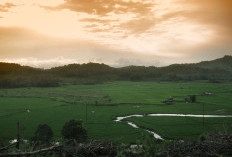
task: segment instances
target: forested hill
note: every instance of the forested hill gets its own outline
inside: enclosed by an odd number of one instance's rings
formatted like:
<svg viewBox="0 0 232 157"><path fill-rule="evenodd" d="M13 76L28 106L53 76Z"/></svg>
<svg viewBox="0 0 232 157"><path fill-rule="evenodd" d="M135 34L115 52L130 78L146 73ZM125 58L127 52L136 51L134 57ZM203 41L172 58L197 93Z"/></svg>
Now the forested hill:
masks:
<svg viewBox="0 0 232 157"><path fill-rule="evenodd" d="M196 68L197 67L208 69L220 69L230 71L232 71L232 56L223 56L225 57L221 58L211 61L206 61L195 64Z"/></svg>
<svg viewBox="0 0 232 157"><path fill-rule="evenodd" d="M0 62L0 75L13 74L19 74L19 75L23 73L26 74L24 73L28 73L28 74L41 72L43 71L42 69L38 69L27 66L22 66L18 64L12 63L4 63Z"/></svg>
<svg viewBox="0 0 232 157"><path fill-rule="evenodd" d="M12 63L0 63L0 88L20 87L29 86L57 86L64 83L98 83L106 81L117 81L121 80L128 81L185 81L206 80L212 82L231 81L232 75L232 56L223 56L225 57L210 61L206 61L194 64L174 64L169 66L163 67L156 67L152 66L148 67L140 66L130 66L119 68L114 68L104 64L93 63L83 64L72 64L45 70L43 69L39 69Z"/></svg>

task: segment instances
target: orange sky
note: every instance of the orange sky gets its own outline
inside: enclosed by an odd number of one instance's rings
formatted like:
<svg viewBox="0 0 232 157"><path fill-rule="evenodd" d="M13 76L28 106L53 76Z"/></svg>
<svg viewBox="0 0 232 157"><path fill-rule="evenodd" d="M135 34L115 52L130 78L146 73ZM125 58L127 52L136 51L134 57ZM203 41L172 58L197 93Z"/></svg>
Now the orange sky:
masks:
<svg viewBox="0 0 232 157"><path fill-rule="evenodd" d="M0 61L15 62L31 66L48 68L54 66L72 63L84 63L89 61L109 64L113 66L138 65L150 65L161 66L173 63L181 63L212 59L228 54L232 54L232 0L0 0Z"/></svg>

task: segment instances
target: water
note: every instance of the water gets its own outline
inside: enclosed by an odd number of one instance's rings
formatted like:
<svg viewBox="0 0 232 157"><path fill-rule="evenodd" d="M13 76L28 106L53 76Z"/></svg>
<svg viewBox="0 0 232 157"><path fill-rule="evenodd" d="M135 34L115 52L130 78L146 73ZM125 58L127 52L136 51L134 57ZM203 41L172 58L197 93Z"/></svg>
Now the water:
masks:
<svg viewBox="0 0 232 157"><path fill-rule="evenodd" d="M117 117L115 121L118 122L120 122L125 119L133 117L142 117L146 116L153 117L189 117L204 118L202 117L207 118L227 118L232 117L232 115L202 115L186 114L154 114L142 115L136 114L134 115L130 115L121 117ZM161 136L153 131L147 130L144 131L148 132L154 136L154 138L162 140L164 140ZM139 129L139 127L135 124L131 122L127 121L127 124L133 127L134 128Z"/></svg>
<svg viewBox="0 0 232 157"><path fill-rule="evenodd" d="M154 132L149 130L144 130L146 131L153 135L154 137L154 138L162 140L164 140L161 136ZM135 124L131 122L127 122L128 124L129 125L133 127L134 128L138 129L139 127Z"/></svg>
<svg viewBox="0 0 232 157"><path fill-rule="evenodd" d="M128 115L130 116L118 117L117 117L115 121L118 122L119 122L124 119L132 117L143 117L145 115Z"/></svg>
<svg viewBox="0 0 232 157"><path fill-rule="evenodd" d="M149 114L146 116L160 116L175 117L196 117L203 118L201 117L210 118L225 118L232 117L232 115L201 115L187 114Z"/></svg>
<svg viewBox="0 0 232 157"><path fill-rule="evenodd" d="M131 122L127 122L128 124L129 125L133 127L134 128L140 128L138 126Z"/></svg>

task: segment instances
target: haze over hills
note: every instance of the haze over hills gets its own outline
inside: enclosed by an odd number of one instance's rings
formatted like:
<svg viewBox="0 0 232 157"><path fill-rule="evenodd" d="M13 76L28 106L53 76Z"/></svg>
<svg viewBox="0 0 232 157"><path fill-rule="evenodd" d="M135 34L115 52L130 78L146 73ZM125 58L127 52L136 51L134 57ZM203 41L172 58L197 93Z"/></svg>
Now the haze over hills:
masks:
<svg viewBox="0 0 232 157"><path fill-rule="evenodd" d="M192 63L176 64L172 64L168 66L159 67L162 68L160 69L165 68L179 65L182 66L190 66L202 68L207 69L214 69L229 70L229 72L232 68L232 56L228 55L225 55L224 57L209 61L204 61L197 63ZM11 71L12 69L16 69L20 67L23 69L41 69L39 68L35 68L28 66L21 66L20 64L14 63L0 62L1 73L4 69L4 71ZM90 65L90 64L99 65L99 67L98 68L102 66L113 68L107 65L98 63L94 63L90 62L91 63L79 64L70 64L62 66L55 67L50 69L46 69L49 71L49 70L60 69L67 67L68 67L72 68L84 66L83 67ZM146 67L144 66L138 66L130 65L132 66L128 66L120 68L114 68L117 69L123 69L131 67ZM151 66L149 67L154 67L155 69L155 66ZM6 68L10 68L11 69L6 69Z"/></svg>
<svg viewBox="0 0 232 157"><path fill-rule="evenodd" d="M11 87L34 86L57 86L63 83L98 83L106 81L115 81L119 80L130 81L192 81L197 80L222 81L231 81L232 71L232 56L225 56L215 60L202 62L193 64L174 64L169 66L163 67L156 67L152 66L148 67L142 66L130 66L119 68L114 68L104 64L93 63L81 64L72 64L54 68L43 70L45 69L39 69L12 63L0 63L0 87Z"/></svg>

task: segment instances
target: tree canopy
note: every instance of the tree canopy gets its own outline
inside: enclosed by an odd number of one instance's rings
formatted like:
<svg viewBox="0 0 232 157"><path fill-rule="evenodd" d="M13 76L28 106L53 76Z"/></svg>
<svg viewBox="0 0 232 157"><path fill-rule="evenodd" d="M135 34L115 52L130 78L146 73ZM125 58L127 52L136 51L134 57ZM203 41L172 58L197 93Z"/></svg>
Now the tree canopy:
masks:
<svg viewBox="0 0 232 157"><path fill-rule="evenodd" d="M53 132L51 128L51 127L46 124L39 124L35 133L34 137L31 139L34 141L44 143L49 143L51 140L53 136Z"/></svg>
<svg viewBox="0 0 232 157"><path fill-rule="evenodd" d="M79 141L80 142L85 141L87 138L87 132L82 126L82 121L72 120L69 121L65 123L61 132L64 138L67 139L74 139Z"/></svg>

